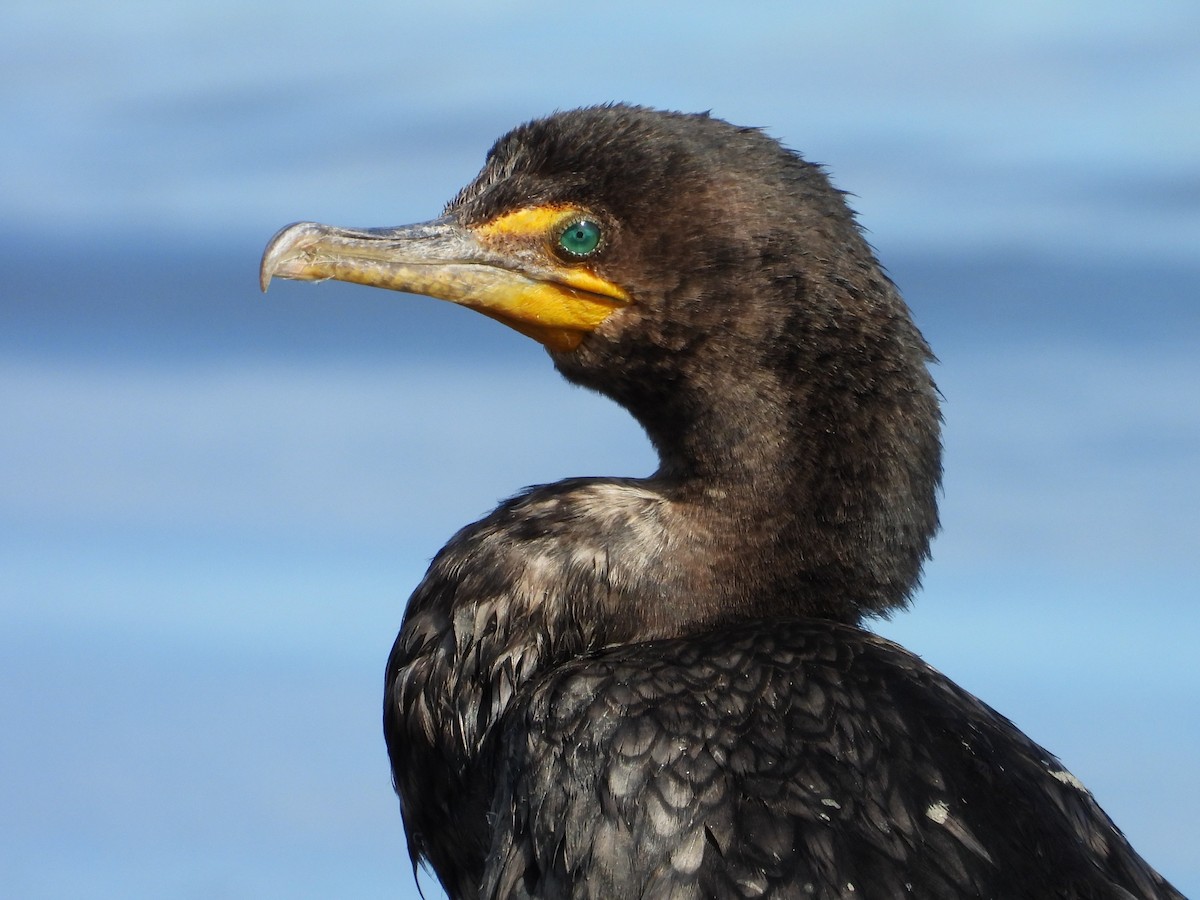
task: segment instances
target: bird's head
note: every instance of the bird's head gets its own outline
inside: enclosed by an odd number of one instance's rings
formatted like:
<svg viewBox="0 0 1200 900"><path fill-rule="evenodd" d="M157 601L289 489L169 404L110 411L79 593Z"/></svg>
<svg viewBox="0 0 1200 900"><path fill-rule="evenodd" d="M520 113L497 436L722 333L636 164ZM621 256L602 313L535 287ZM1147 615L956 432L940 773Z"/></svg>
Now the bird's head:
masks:
<svg viewBox="0 0 1200 900"><path fill-rule="evenodd" d="M441 298L474 308L541 342L561 361L584 345L602 356L606 345L625 356L640 346L679 351L720 335L726 342L745 337L756 345L787 310L771 304L773 282L816 267L811 263L851 254L859 261L870 256L841 197L818 170L756 129L739 128L705 115L676 114L620 105L575 110L521 125L495 143L480 174L431 222L397 228L347 229L312 223L297 223L278 232L263 257L262 288L274 277L309 280L330 278Z"/></svg>

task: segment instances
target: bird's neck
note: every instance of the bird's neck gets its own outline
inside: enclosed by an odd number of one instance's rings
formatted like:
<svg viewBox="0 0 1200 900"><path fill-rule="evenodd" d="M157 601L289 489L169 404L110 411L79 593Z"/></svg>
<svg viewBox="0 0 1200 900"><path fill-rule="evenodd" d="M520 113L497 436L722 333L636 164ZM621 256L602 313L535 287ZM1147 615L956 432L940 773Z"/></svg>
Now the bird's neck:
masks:
<svg viewBox="0 0 1200 900"><path fill-rule="evenodd" d="M675 504L681 545L692 546L699 557L718 559L724 570L714 581L712 618L807 616L857 623L863 615L903 606L915 585L937 523L936 492L940 477L940 446L936 392L925 365L927 349L906 317L907 331L881 329L828 348L822 357L799 358L781 366L747 353L707 359L694 375L681 365L667 395L620 398L644 427L660 455L661 468L651 483ZM869 368L889 359L898 361L886 378Z"/></svg>
<svg viewBox="0 0 1200 900"><path fill-rule="evenodd" d="M634 410L658 452L661 463L655 481L675 486L685 497L702 503L709 497L729 516L751 514L790 515L803 478L799 467L812 450L792 432L786 403L780 402L778 386L756 381L731 381L714 397L702 387L696 390L698 402L669 412L660 406L647 411Z"/></svg>

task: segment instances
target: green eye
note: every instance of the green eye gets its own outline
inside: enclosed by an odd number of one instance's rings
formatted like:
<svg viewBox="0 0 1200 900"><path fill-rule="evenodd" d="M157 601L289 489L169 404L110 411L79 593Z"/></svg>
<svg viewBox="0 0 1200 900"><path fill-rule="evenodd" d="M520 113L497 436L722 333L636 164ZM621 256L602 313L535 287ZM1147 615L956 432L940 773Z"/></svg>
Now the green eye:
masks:
<svg viewBox="0 0 1200 900"><path fill-rule="evenodd" d="M589 220L579 220L571 223L560 235L558 241L559 247L572 257L585 257L595 252L601 243L601 230L598 224Z"/></svg>

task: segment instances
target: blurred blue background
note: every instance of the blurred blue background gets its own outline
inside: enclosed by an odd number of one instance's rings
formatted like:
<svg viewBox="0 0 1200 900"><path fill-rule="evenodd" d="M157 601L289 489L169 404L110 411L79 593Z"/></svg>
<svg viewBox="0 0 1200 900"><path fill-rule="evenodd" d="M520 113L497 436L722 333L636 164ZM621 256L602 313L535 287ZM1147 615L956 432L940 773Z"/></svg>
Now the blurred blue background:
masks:
<svg viewBox="0 0 1200 900"><path fill-rule="evenodd" d="M768 131L832 169L941 359L947 446L944 527L914 611L878 625L1016 721L1087 783L1142 853L1187 893L1199 894L1200 679L1195 652L1200 561L1200 5L1183 2L744 4L551 3L63 2L7 0L0 13L0 590L0 891L9 898L416 897L379 729L382 669L408 593L447 536L522 486L573 474L647 474L655 464L645 439L618 408L560 381L535 343L451 305L336 284L256 286L259 252L277 227L299 218L379 226L430 218L477 169L490 142L514 123L561 108L616 99L714 114Z"/></svg>

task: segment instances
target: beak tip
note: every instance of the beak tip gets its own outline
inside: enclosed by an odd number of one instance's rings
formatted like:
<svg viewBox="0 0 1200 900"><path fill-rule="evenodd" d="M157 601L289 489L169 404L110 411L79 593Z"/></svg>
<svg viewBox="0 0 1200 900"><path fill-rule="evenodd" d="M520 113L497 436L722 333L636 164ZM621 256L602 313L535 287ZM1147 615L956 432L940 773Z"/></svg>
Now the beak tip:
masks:
<svg viewBox="0 0 1200 900"><path fill-rule="evenodd" d="M281 268L286 268L286 263L297 254L297 250L303 248L303 241L321 226L306 222L299 222L284 227L274 235L264 250L260 265L259 284L262 292L266 293L273 276L280 273ZM281 276L288 277L286 271Z"/></svg>

